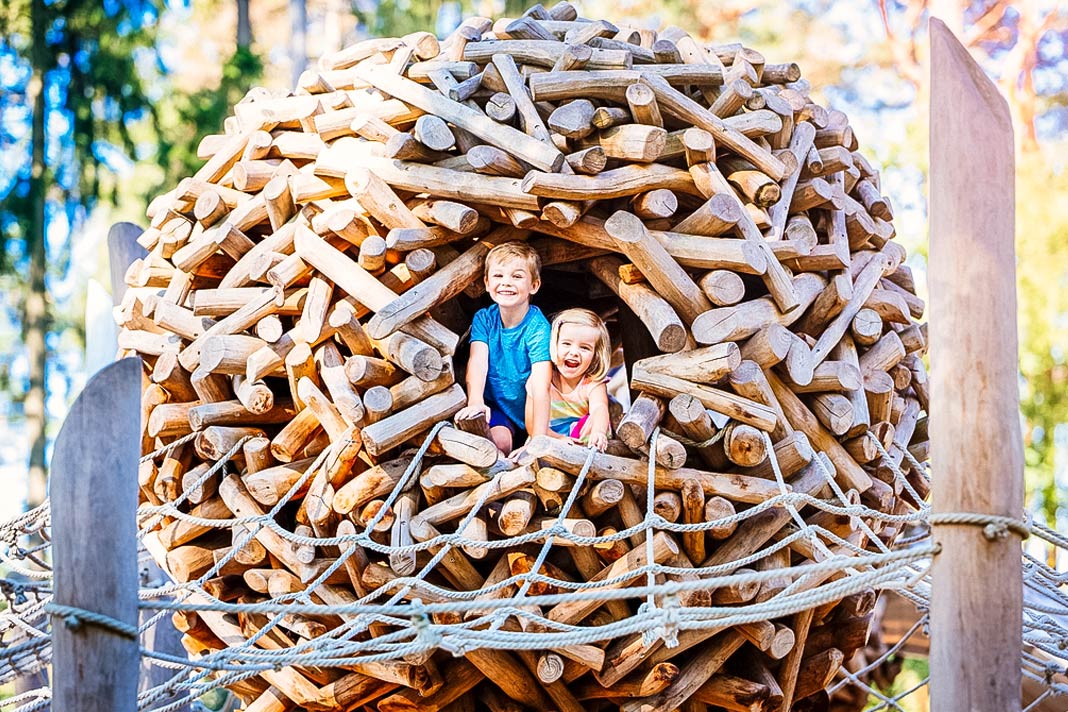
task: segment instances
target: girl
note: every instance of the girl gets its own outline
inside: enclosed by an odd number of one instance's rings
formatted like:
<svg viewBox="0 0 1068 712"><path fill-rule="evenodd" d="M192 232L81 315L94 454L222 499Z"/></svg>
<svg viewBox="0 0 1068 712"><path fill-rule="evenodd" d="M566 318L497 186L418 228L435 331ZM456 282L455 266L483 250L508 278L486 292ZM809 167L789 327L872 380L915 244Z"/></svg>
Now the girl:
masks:
<svg viewBox="0 0 1068 712"><path fill-rule="evenodd" d="M604 379L610 365L611 352L609 336L604 323L597 314L586 309L573 308L557 314L551 324L550 353L553 366L550 389L549 435L580 441L604 451L607 444L610 427L607 389Z"/></svg>

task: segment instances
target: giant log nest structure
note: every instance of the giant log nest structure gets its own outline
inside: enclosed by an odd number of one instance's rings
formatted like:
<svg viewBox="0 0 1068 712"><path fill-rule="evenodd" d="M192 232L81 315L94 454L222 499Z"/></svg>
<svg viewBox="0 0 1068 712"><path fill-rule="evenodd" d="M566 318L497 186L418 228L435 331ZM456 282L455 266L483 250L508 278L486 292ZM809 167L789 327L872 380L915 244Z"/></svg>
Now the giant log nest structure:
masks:
<svg viewBox="0 0 1068 712"><path fill-rule="evenodd" d="M388 655L418 623L387 615L177 613L191 654L223 649L256 634L258 649L315 650L342 638L379 658L269 670L231 685L255 709L701 710L808 709L826 699L825 687L864 643L876 595L870 590L737 626L685 628L676 641L618 627L660 608L713 617L835 580L841 570L795 580L790 571L813 561L885 550L901 532L901 523L826 511L812 501L866 506L869 513L911 513L928 491L920 465L927 457L924 307L894 235L891 207L844 114L815 104L796 64L774 64L741 44L705 46L677 27L656 32L583 19L566 1L513 19L470 18L441 43L430 33L367 40L322 58L288 95L253 89L235 108L222 133L202 140L203 168L151 203L142 243L149 253L126 273L131 288L118 312L123 352L145 359L144 453L140 484L144 506L173 506L149 523L148 547L173 579L222 602L253 603L277 599L330 604L480 601L514 606L506 615L437 611L421 618L423 629L520 636L580 630L585 641L542 649L491 643ZM544 260L542 310L584 305L606 317L634 398L604 455L558 439L534 438L517 462L502 459L476 423L447 422L466 402L462 386L464 334L474 310L487 303L480 274L489 247L510 240L528 240ZM773 573L704 586L708 574ZM588 600L577 594L588 581L612 600ZM789 492L812 497L773 506L760 504ZM270 527L246 519L269 514Z"/></svg>

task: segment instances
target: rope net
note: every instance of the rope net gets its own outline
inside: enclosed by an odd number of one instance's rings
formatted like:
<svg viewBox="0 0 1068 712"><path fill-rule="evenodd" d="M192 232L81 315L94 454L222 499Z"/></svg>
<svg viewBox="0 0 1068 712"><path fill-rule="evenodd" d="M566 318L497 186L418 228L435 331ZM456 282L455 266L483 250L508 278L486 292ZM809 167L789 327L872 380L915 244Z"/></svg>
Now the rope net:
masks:
<svg viewBox="0 0 1068 712"><path fill-rule="evenodd" d="M464 506L405 545L384 543L378 527L387 510L416 482L424 466L432 431L387 495L384 506L359 530L340 536L302 536L278 523L286 504L331 457L325 450L269 511L221 519L193 516L183 500L215 476L233 481L227 466L241 442L204 472L199 481L172 502L139 508L143 569L141 640L144 662L156 669L137 700L139 710L179 710L222 686L257 701L285 689L298 705L321 709L355 707L359 693L379 700L379 709L436 708L465 683L463 660L507 651L565 674L584 665L597 668L598 681L611 684L639 667L689 659L679 652L736 649L748 641L772 657L788 658L799 619L807 619L809 644L833 627L838 645L855 637L853 650L832 649L815 663L807 656L794 698L826 699L833 709L910 710L908 700L923 697L928 680L923 670L897 682L904 654L926 651L929 565L937 550L930 538L930 511L899 467L893 474L920 505L915 511L893 514L870 508L837 484L830 463L817 452L799 473L784 477L769 444L778 496L714 521L687 524L662 517L652 497L652 478L636 500L644 514L634 526L589 537L573 531L595 454L591 450L554 518L535 531L492 539L469 535L471 523L492 504L528 483L530 464L496 474L468 492ZM4 609L0 616L0 685L46 670L50 659L49 623L122 626L51 605L49 558L49 509L47 504L1 525ZM1060 589L1066 575L1026 552L1023 675L1033 691L1027 709L1039 710L1047 699L1068 694L1065 647L1068 643L1068 600ZM166 562L157 527L164 518L173 526L242 532L229 548L188 581L151 580L152 558ZM244 581L259 595L234 598L225 585L237 555L252 541L283 542L295 552L314 546L338 554L299 571L244 569ZM694 532L727 531L736 535L699 566L679 566L672 542ZM552 561L588 561L595 551L624 551L585 583L573 581ZM0 709L25 712L50 708L46 686L0 701ZM188 657L146 643L157 627L173 623L185 636ZM747 681L730 670L711 675L696 694L708 700ZM496 552L504 563L524 558L519 569L500 564L484 579L470 565ZM1031 523L1029 533L1056 550L1067 548L1068 540L1046 527ZM979 518L989 536L1008 536L1012 522ZM804 556L804 563L779 568L765 565L789 554ZM641 602L633 615L613 617L611 611L625 601ZM361 559L369 552L386 557L399 572ZM768 701L768 686L749 681L751 693ZM434 664L436 650L453 654L455 663ZM910 466L927 477L926 465L910 461Z"/></svg>
<svg viewBox="0 0 1068 712"><path fill-rule="evenodd" d="M34 676L47 667L51 659L50 620L44 609L52 597L49 543L50 509L46 503L9 521L0 523L0 648L0 691L7 682L22 678L35 688L6 699L0 699L0 709L15 707L20 710L47 709L50 696L49 689L34 683Z"/></svg>

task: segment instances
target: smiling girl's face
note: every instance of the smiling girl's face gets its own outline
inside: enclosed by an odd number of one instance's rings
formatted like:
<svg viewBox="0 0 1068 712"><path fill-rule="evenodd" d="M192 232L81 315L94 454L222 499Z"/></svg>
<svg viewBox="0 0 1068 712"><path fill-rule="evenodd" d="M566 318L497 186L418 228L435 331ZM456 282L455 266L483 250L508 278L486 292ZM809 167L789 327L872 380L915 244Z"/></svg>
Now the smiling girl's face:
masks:
<svg viewBox="0 0 1068 712"><path fill-rule="evenodd" d="M554 365L565 380L570 383L576 384L588 373L597 348L600 332L596 327L572 323L565 323L560 326L556 345Z"/></svg>

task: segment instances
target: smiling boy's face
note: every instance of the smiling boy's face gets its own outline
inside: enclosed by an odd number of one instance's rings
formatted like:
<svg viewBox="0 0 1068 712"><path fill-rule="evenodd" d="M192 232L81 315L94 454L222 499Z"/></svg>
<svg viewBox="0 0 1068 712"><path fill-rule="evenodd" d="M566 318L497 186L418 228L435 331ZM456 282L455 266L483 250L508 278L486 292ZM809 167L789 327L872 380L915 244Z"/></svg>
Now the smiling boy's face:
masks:
<svg viewBox="0 0 1068 712"><path fill-rule="evenodd" d="M487 291L494 302L504 309L515 307L529 303L531 296L537 292L540 287L540 282L533 277L528 266L524 260L513 258L497 261L487 266L485 277Z"/></svg>

